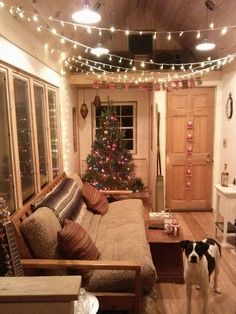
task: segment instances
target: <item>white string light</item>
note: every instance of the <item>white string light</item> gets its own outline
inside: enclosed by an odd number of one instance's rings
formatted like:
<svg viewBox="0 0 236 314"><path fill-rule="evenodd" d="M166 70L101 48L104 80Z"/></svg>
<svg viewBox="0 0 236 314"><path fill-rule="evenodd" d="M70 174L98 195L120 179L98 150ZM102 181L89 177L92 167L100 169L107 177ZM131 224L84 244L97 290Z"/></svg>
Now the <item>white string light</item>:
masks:
<svg viewBox="0 0 236 314"><path fill-rule="evenodd" d="M154 39L158 35L164 34L169 38L176 34L181 37L183 34L190 33L197 33L195 32L204 33L207 31L223 31L223 29L227 28L227 30L236 28L236 23L235 25L223 26L215 27L213 21L210 25L209 28L197 29L180 30L168 31L159 31L155 30L151 31L143 30L131 30L116 28L114 26L108 27L98 27L93 25L89 25L79 24L54 18L51 15L50 17L39 14L34 13L24 10L24 11L18 7L11 6L7 4L0 0L0 8L8 7L11 14L15 13L24 18L24 13L35 17L38 19L40 18L49 20L55 22L64 27L64 25L68 25L72 26L76 30L80 28L86 29L88 33L91 33L92 29L98 30L100 34L101 31L116 32L121 32L127 35L134 34L152 34Z"/></svg>
<svg viewBox="0 0 236 314"><path fill-rule="evenodd" d="M152 34L154 39L160 34L166 34L168 40L172 40L172 35L177 34L181 37L186 33L197 33L197 38L200 38L202 32L209 31L220 31L222 35L226 34L228 30L236 28L236 25L227 26L215 28L211 24L209 29L190 30L168 31L145 31L139 30L139 31L116 29L113 25L109 28L81 25L56 19L38 14L38 12L28 12L19 7L10 6L2 1L0 1L0 8L7 7L9 14L13 15L14 14L19 15L19 17L28 21L36 23L36 29L39 33L43 30L48 31L59 38L60 43L71 43L73 48L81 47L84 48L86 53L90 51L93 48L59 34L56 28L52 28L47 25L45 26L39 24L41 19L47 19L51 21L56 22L63 28L66 24L71 25L76 30L81 27L91 33L92 29L98 30L98 34L102 36L104 31L115 32L122 32L127 35L133 34L137 34L141 35L146 34ZM120 63L119 67L110 64L102 63L98 66L109 67L110 71L106 71L109 75L113 69L116 72L122 71L126 72L131 71L140 71L138 67L143 68L147 65L150 64L158 66L161 70L164 69L180 70L184 72L190 71L194 74L198 73L201 74L220 67L231 61L235 58L235 54L215 60L211 60L192 63L174 64L156 63L152 60L148 61L136 60L115 55L109 53L107 56L110 62L115 59ZM123 62L128 62L131 68L129 68L122 66ZM94 70L98 71L99 69L92 65L88 71ZM168 77L168 79L176 79L176 75L172 77ZM57 49L51 49L50 52L54 53ZM65 59L65 54L60 51L60 56L62 53ZM93 61L87 59L88 63ZM73 64L69 66L73 69ZM80 61L82 58L75 59ZM191 75L188 73L181 76L186 75ZM44 47L48 47L46 43ZM132 65L134 61L136 65ZM83 64L80 66L84 66L84 62Z"/></svg>

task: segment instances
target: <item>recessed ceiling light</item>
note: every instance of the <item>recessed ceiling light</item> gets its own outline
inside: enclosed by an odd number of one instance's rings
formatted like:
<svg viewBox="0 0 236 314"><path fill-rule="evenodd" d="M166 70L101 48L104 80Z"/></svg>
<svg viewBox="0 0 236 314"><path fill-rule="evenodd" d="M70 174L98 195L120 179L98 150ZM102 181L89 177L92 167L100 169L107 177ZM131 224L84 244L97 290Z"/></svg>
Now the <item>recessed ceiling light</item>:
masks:
<svg viewBox="0 0 236 314"><path fill-rule="evenodd" d="M72 18L76 23L80 24L88 24L86 25L98 23L101 19L101 18L100 14L96 12L91 10L87 4L86 3L83 7L83 9L76 12L72 14Z"/></svg>

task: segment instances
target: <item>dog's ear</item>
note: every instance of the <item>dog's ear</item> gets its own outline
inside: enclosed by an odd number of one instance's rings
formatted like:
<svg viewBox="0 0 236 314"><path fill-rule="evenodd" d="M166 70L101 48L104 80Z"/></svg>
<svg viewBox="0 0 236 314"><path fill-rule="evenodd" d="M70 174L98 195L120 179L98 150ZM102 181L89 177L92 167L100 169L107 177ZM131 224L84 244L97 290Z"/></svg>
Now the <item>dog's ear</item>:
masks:
<svg viewBox="0 0 236 314"><path fill-rule="evenodd" d="M183 240L181 241L180 242L180 247L183 249L181 250L185 250L185 249L190 242L189 240Z"/></svg>
<svg viewBox="0 0 236 314"><path fill-rule="evenodd" d="M209 246L210 245L205 242L200 241L199 243L201 246L203 254L204 254L208 251L209 247Z"/></svg>

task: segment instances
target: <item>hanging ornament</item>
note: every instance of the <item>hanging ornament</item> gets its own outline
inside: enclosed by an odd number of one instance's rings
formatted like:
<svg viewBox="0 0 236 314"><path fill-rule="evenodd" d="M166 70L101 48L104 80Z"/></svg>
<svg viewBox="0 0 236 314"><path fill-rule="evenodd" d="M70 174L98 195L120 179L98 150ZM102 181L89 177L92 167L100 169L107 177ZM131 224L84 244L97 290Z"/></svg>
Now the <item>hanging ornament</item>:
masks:
<svg viewBox="0 0 236 314"><path fill-rule="evenodd" d="M84 119L87 117L88 113L88 108L85 102L85 88L83 91L84 100L80 108L80 111L81 115L83 118Z"/></svg>
<svg viewBox="0 0 236 314"><path fill-rule="evenodd" d="M98 90L97 93L94 99L94 106L96 107L100 107L101 106L101 102L100 98L98 94Z"/></svg>

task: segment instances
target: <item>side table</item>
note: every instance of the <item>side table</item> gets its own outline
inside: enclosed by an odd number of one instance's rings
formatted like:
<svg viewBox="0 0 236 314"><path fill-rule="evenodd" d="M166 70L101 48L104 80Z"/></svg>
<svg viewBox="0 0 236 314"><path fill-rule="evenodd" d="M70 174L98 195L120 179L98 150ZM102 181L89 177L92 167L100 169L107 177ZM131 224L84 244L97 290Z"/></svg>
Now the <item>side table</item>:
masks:
<svg viewBox="0 0 236 314"><path fill-rule="evenodd" d="M81 276L31 276L27 277L1 277L0 284L0 303L1 313L21 314L23 313L46 314L74 314L74 301L78 299L78 295L81 284Z"/></svg>
<svg viewBox="0 0 236 314"><path fill-rule="evenodd" d="M236 228L232 222L233 219L236 219L236 186L234 185L230 185L227 187L223 187L219 184L214 184L215 189L217 194L216 193L217 200L216 198L215 220L215 236L217 236L217 231L220 231L222 233L223 237L221 244L224 247L229 247L230 245L227 241L227 237L231 237L233 236L235 237ZM224 221L220 221L220 216L222 216Z"/></svg>
<svg viewBox="0 0 236 314"><path fill-rule="evenodd" d="M159 282L166 283L184 283L184 277L183 254L179 242L184 239L182 235L181 228L178 236L170 235L166 234L163 229L149 229L149 221L147 221L146 229L147 237L151 252L154 265L156 269Z"/></svg>

